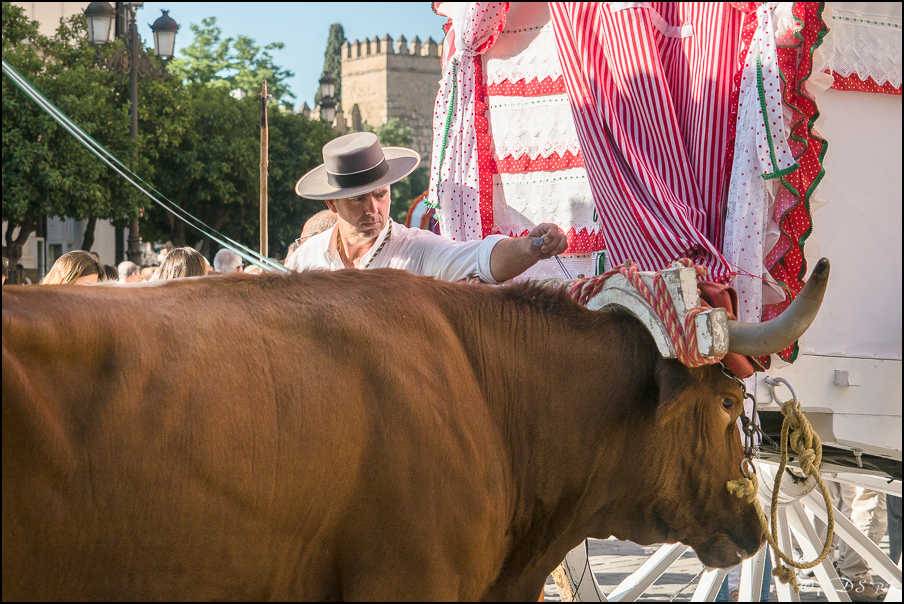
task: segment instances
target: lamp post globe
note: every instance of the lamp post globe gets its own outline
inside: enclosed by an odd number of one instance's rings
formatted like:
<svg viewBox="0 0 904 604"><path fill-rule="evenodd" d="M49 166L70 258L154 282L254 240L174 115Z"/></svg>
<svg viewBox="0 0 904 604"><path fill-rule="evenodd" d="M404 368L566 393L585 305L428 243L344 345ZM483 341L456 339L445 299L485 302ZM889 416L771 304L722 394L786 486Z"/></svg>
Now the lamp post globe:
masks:
<svg viewBox="0 0 904 604"><path fill-rule="evenodd" d="M321 97L333 97L335 89L335 80L329 72L324 71L320 81L320 89Z"/></svg>
<svg viewBox="0 0 904 604"><path fill-rule="evenodd" d="M332 124L332 122L335 117L335 103L331 97L324 97L321 102L320 115L322 121L328 124Z"/></svg>
<svg viewBox="0 0 904 604"><path fill-rule="evenodd" d="M174 53L176 34L180 28L176 21L171 18L168 10L162 10L162 16L159 18L150 26L153 32L155 41L155 55L164 60L167 60L173 57Z"/></svg>
<svg viewBox="0 0 904 604"><path fill-rule="evenodd" d="M116 16L116 10L107 2L91 2L84 11L87 21L89 41L93 44L98 45L106 45L110 40L110 36L113 22Z"/></svg>
<svg viewBox="0 0 904 604"><path fill-rule="evenodd" d="M320 92L321 96L320 113L320 120L330 125L335 117L336 105L333 96L335 89L335 80L329 72L324 71L320 81Z"/></svg>
<svg viewBox="0 0 904 604"><path fill-rule="evenodd" d="M152 71L147 64L147 58L142 51L135 18L137 9L144 3L119 2L116 9L106 2L91 2L84 11L88 25L89 41L98 46L109 43L112 25L117 16L117 9L122 11L123 22L128 24L127 31L116 33L128 41L125 48L128 55L128 66L117 67L115 61L112 66L99 61L100 65L122 73L128 73L130 80L131 136L137 139L138 133L137 83L140 70L143 76ZM163 60L170 59L174 55L175 38L180 26L169 16L167 10L162 10L163 15L150 27L154 34L155 54ZM141 266L142 251L140 247L141 241L139 233L139 215L130 218L127 255L129 260ZM165 68L160 74L165 76ZM117 239L121 241L119 232Z"/></svg>

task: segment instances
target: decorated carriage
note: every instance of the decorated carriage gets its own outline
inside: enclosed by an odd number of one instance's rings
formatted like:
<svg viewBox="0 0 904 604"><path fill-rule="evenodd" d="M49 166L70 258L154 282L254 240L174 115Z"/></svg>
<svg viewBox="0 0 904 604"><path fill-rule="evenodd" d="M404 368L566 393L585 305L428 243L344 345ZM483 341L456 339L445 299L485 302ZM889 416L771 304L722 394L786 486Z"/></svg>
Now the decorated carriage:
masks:
<svg viewBox="0 0 904 604"><path fill-rule="evenodd" d="M796 3L434 3L434 11L447 18L442 81L436 103L430 202L444 234L463 241L493 234L522 235L541 222L555 222L566 232L570 246L560 258L540 262L524 278L591 278L635 262L648 286L661 270L679 315L700 304L691 268L668 268L682 256L707 269L705 279L733 286L738 298L731 310L741 321L757 323L778 317L801 292L809 270L821 256L831 258L834 272L819 316L804 336L774 356L757 358L762 370L745 380L765 436L756 453L761 504L768 513L774 507L779 549L788 553L796 542L806 560L814 560L823 548L813 518L826 520L826 507L815 479L800 472L800 456L781 455L782 402L796 399L822 443L822 478L901 496L901 8L898 4ZM688 548L683 544L665 545L611 593L604 594L592 575L586 545L573 549L558 572L560 594L584 601L629 601L641 595ZM653 302L623 276L597 295L590 307L620 306L644 320L664 356L677 356L674 332ZM901 568L835 509L834 530L890 587L888 599L900 601ZM767 547L742 564L741 600L758 600ZM821 589L831 601L849 599L843 583L828 559L813 569ZM721 331L714 320L696 317L699 353L715 360ZM727 571L714 569L701 575L693 600L712 601ZM776 579L779 600L792 602L799 596ZM782 474L780 492L772 499L775 472Z"/></svg>
<svg viewBox="0 0 904 604"><path fill-rule="evenodd" d="M756 498L753 476L759 475L759 504L773 514L778 550L790 552L792 534L807 560L819 555L820 541L810 517L829 519L807 462L811 444L787 454L777 401L798 400L821 441L821 478L901 495L900 222L900 15L868 16L844 4L613 3L609 4L438 3L434 10L450 18L434 127L433 172L428 200L445 235L464 241L496 233L522 235L538 222L557 222L570 238L567 253L538 266L524 278L557 279L591 309L621 308L639 318L662 356L690 364L722 363L737 376L725 342L752 344L737 351L742 361L764 367L744 382L751 399L744 428L746 451L738 493ZM415 564L424 575L418 594L454 594L455 583L406 549L411 537L442 552L472 536L454 529L475 521L469 489L480 457L468 456L463 470L425 490L392 462L393 455L430 456L418 469L431 479L452 448L429 446L446 433L496 436L479 414L455 418L461 430L429 432L404 422L391 437L356 433L350 442L392 442L393 446L364 452L393 523L406 503L405 529L448 519L424 512L423 501L460 514L448 522L453 540L396 529L369 508L337 522L337 534L353 526L371 539L348 539L341 556L361 562L345 583L323 571L331 547L309 548L314 566L287 565L299 581L273 588L271 552L252 543L261 532L241 505L210 503L185 488L194 482L167 478L185 467L128 438L114 442L98 429L95 442L71 442L108 472L126 459L129 485L160 475L168 479L153 506L111 480L109 494L89 487L95 466L73 462L69 487L81 497L58 498L59 507L98 519L93 535L77 522L48 523L32 511L52 508L39 480L16 469L48 461L4 437L4 487L15 504L4 506L4 594L72 596L73 585L103 596L170 599L246 595L291 599L416 593L399 563ZM195 388L179 397L177 388L149 388L132 396L155 406L206 400L210 413L196 413L196 424L177 421L172 433L210 434L208 449L198 438L172 438L163 451L191 457L203 452L232 463L206 493L255 493L241 447L219 447L225 439L257 451L272 438L249 438L248 422L210 421L229 404L288 409L341 401L333 388L296 392L310 375L290 374L299 332L286 332L283 296L268 305L275 329L265 339L284 347L271 356L285 362L282 386L294 394L273 398L274 377L249 370L228 390L216 381L195 346L180 346L151 362L162 378L195 366ZM7 305L28 309L35 330L52 329L61 312L58 299L28 304L39 296L81 298L106 309L93 319L104 324L146 305L145 293L171 305L169 321L196 325L183 300L224 300L222 316L241 316L246 294L224 286L224 278L136 289L14 290ZM599 589L584 545L569 553L557 574L567 595L580 600L634 600L688 548L669 543L608 595ZM4 403L61 400L69 410L58 422L92 410L69 385L46 396L30 396L55 380L35 380L26 390L6 366L14 331L4 330ZM838 513L835 531L900 595L901 569ZM291 501L305 497L303 508L337 509L325 494L345 472L289 472ZM76 552L97 552L124 535L127 555L73 555L66 561L82 570L49 585L43 568L59 569L60 541ZM375 285L378 275L339 275L260 280L289 288L304 279L321 279L332 294ZM511 596L533 580L505 567L468 593ZM48 347L46 367L82 360L56 342L19 329L18 350ZM378 287L395 301L375 306L390 323L405 293L424 294L441 286L405 275L403 289ZM756 600L767 551L764 547L743 564L741 598ZM448 401L448 389L437 379L431 391L397 390L415 411ZM217 348L251 359L256 338L221 328ZM768 342L804 330L820 303L824 308L803 339L784 342L779 354L766 359L754 340L769 331ZM831 564L822 560L814 574L830 600L849 598ZM115 403L130 392L125 386L101 391L123 434L139 425ZM392 351L420 363L442 340L414 337ZM315 438L285 438L300 463L312 457L303 447L341 432L324 422ZM696 585L695 600L712 600L726 572L712 569ZM229 547L204 548L210 527L238 531ZM699 289L703 275L728 300L704 306ZM185 521L186 539L173 547L163 540L175 519ZM156 561L173 556L167 582L146 574ZM452 569L465 586L479 573L464 563ZM84 329L99 349L113 341L98 329ZM311 349L349 336L336 332L307 342ZM224 572L241 556L255 573ZM366 556L374 551L393 561L392 573ZM122 359L143 358L121 337ZM32 436L50 422L28 422L21 433ZM348 426L346 413L326 413L342 430ZM795 600L792 589L777 583L780 600ZM14 438L22 414L3 423ZM512 528L487 514L498 535ZM270 287L254 287L248 294L278 296ZM827 290L828 264L817 257L833 258L833 281ZM10 530L26 521L46 532ZM804 321L787 308L812 307ZM461 402L482 400L472 385ZM28 85L4 64L4 71L26 90ZM447 351L461 353L461 341L451 338ZM371 402L372 390L347 400ZM365 413L381 414L380 405L364 404ZM303 482L315 474L324 482L313 487ZM317 320L315 333L337 323ZM554 390L559 404L576 400ZM43 363L25 363L24 369L45 370ZM772 473L780 477L778 492L770 487ZM328 302L330 313L349 305ZM734 285L736 300L720 286ZM217 295L194 296L203 287ZM154 548L136 548L139 537ZM333 451L320 464L336 463Z"/></svg>

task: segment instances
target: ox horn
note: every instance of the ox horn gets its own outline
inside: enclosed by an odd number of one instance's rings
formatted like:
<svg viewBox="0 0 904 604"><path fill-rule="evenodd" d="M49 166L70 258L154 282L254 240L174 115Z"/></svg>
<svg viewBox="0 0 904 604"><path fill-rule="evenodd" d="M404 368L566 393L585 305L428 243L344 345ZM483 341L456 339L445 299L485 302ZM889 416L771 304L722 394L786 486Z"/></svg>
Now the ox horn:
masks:
<svg viewBox="0 0 904 604"><path fill-rule="evenodd" d="M746 323L729 319L728 326L729 340L728 345L729 351L747 356L762 356L775 353L794 343L807 329L815 318L821 305L826 290L830 268L829 260L823 257L817 263L809 279L799 294L782 314L771 320L761 323Z"/></svg>

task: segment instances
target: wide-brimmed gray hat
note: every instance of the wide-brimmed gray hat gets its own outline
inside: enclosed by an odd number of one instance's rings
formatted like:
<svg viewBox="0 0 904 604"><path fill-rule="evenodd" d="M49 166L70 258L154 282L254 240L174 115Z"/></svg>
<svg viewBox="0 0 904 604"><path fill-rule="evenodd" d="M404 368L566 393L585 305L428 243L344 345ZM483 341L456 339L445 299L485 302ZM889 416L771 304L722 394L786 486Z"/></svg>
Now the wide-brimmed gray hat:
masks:
<svg viewBox="0 0 904 604"><path fill-rule="evenodd" d="M394 183L411 174L420 165L420 156L415 150L399 147L382 147L376 135L370 132L355 132L336 138L323 146L324 164L305 174L297 183L295 189L299 196L312 199L340 199L358 196Z"/></svg>

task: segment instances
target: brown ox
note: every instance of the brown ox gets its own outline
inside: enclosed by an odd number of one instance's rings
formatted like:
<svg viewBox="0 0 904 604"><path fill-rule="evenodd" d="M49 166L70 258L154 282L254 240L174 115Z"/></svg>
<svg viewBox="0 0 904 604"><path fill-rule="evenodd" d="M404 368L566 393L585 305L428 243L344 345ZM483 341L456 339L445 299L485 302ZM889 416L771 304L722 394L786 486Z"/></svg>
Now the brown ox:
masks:
<svg viewBox="0 0 904 604"><path fill-rule="evenodd" d="M742 450L735 422L742 407L739 387L713 366L695 369L662 359L642 323L625 314L587 311L561 292L530 286L490 288L443 283L387 269L278 276L223 276L127 288L59 286L3 288L3 599L322 600L533 600L550 572L585 537L629 539L641 543L683 541L709 566L730 566L757 550L765 536L751 506L728 494L725 482L738 477Z"/></svg>

